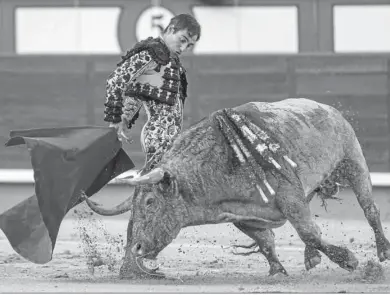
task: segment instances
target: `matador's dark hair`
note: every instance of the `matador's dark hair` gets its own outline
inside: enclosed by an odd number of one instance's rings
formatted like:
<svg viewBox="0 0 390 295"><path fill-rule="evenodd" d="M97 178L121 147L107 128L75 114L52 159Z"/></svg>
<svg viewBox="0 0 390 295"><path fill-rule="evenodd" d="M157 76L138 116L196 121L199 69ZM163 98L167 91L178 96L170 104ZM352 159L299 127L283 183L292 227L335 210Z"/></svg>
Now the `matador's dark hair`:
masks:
<svg viewBox="0 0 390 295"><path fill-rule="evenodd" d="M178 32L176 31L187 29L189 34L191 37L196 35L197 37L197 42L200 38L201 33L201 29L200 25L196 19L192 15L188 14L180 14L173 17L167 27L165 28L163 33L167 32L168 28L173 27L173 32Z"/></svg>

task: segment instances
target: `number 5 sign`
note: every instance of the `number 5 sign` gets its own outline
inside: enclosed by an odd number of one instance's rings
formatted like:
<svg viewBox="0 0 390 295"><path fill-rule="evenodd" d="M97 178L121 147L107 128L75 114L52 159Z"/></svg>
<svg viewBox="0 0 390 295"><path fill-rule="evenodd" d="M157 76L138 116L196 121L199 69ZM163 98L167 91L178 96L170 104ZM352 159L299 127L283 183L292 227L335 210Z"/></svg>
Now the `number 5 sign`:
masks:
<svg viewBox="0 0 390 295"><path fill-rule="evenodd" d="M163 7L159 6L152 6L143 11L138 18L136 24L136 37L138 41L145 39L149 37L156 37L160 36L164 29L169 23L170 19L175 15L171 11Z"/></svg>

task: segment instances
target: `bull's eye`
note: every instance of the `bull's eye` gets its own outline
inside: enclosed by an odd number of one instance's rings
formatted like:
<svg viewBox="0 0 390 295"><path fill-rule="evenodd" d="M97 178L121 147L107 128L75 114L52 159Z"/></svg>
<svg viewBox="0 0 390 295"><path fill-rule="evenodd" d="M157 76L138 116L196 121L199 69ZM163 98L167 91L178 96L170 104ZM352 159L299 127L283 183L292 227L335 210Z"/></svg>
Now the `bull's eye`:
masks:
<svg viewBox="0 0 390 295"><path fill-rule="evenodd" d="M146 202L146 206L151 206L153 203L154 205L155 199L152 197L151 197L147 199Z"/></svg>

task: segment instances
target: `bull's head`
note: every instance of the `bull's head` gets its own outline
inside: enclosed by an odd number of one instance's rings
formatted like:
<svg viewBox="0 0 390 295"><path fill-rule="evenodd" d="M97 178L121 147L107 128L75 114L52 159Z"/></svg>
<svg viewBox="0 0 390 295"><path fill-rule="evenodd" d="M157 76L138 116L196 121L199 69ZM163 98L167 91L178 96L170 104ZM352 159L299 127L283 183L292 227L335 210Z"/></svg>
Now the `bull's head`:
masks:
<svg viewBox="0 0 390 295"><path fill-rule="evenodd" d="M101 215L111 216L121 214L131 210L132 214L128 225L126 253L123 265L121 269L121 276L126 276L130 272L136 272L135 262L140 258L155 259L158 253L166 247L177 235L182 227L184 226L186 217L184 203L182 198L179 192L177 180L169 173L160 168L156 168L147 174L142 176L131 179L125 179L126 183L135 187L134 193L127 199L117 206L111 209L106 209L101 207L96 203L86 198L86 202L93 211ZM138 267L145 272L145 267L137 263Z"/></svg>

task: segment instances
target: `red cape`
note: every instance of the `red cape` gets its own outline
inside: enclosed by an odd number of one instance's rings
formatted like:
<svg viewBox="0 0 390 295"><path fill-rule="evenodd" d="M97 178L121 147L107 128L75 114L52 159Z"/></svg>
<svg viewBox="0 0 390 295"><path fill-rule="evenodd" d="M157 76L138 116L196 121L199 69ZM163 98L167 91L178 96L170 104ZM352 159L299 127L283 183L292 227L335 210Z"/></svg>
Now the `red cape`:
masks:
<svg viewBox="0 0 390 295"><path fill-rule="evenodd" d="M19 131L11 131L10 135L11 139L7 142L6 146L25 144L30 152L35 184L35 194L0 215L0 227L7 237L14 250L29 261L42 264L51 260L61 222L69 210L80 203L79 192L84 191L89 197L97 192L111 180L120 174L136 167L123 149L114 129L107 127L88 127L75 127L25 130Z"/></svg>

